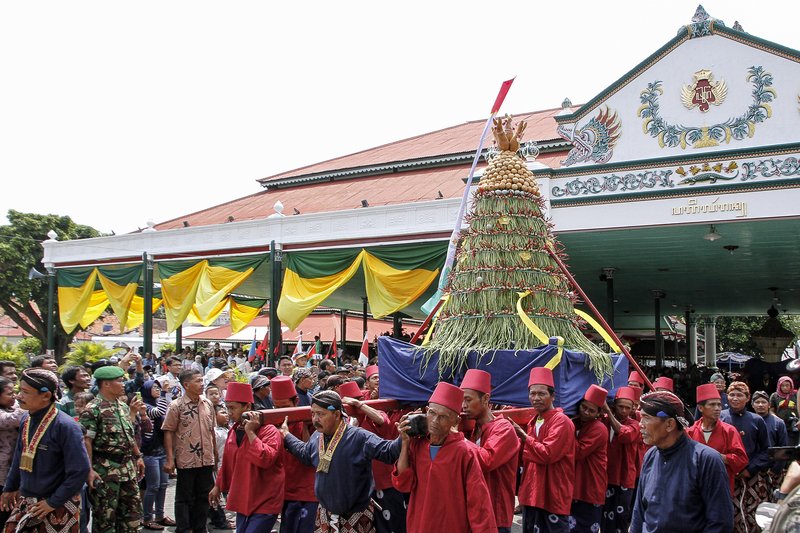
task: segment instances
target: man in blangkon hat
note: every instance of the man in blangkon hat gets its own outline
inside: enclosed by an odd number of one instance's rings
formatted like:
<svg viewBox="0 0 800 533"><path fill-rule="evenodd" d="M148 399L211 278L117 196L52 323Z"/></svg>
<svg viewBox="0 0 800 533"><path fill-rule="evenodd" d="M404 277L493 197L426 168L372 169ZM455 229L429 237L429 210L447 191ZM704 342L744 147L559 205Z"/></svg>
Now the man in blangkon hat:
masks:
<svg viewBox="0 0 800 533"><path fill-rule="evenodd" d="M5 526L11 531L30 532L47 531L49 526L61 530L65 522L74 521L69 533L78 533L80 521L80 493L90 469L89 460L83 444L83 436L79 425L68 415L56 409L55 404L58 379L53 372L40 368L32 368L22 372L19 383L20 388L17 398L20 407L29 413L23 416L20 434L0 501L0 509L12 512Z"/></svg>
<svg viewBox="0 0 800 533"><path fill-rule="evenodd" d="M736 476L734 500L736 531L755 531L758 526L755 520L755 512L758 505L769 498L768 479L767 473L770 463L767 450L771 445L766 424L760 416L747 410L747 404L750 399L750 390L746 383L739 381L732 381L728 388L729 409L721 411L720 420L734 426L740 435L748 458L748 465Z"/></svg>
<svg viewBox="0 0 800 533"><path fill-rule="evenodd" d="M375 527L376 533L390 533L400 531L406 531L406 516L407 496L394 488L392 481L393 464L387 464L377 460L372 460L372 466L374 485L371 496L375 504L383 510L375 515ZM365 395L359 388L357 383L353 381L348 381L338 386L338 392L342 398L343 403L350 406L352 415L350 423L373 433L384 439L396 439L399 435L397 424L400 419L408 410L395 410L390 414L367 405L361 398Z"/></svg>
<svg viewBox="0 0 800 533"><path fill-rule="evenodd" d="M393 441L385 440L361 428L351 426L344 420L341 397L333 391L322 391L312 397L311 412L313 425L316 430L305 443L290 433L288 418L281 427L285 445L289 452L299 459L302 463L316 468L315 493L320 503L317 528L326 531L338 531L342 533L356 533L372 530L375 509L370 497L373 482L371 460L376 459L389 464L395 462L400 453L400 438Z"/></svg>
<svg viewBox="0 0 800 533"><path fill-rule="evenodd" d="M393 485L402 492L410 492L407 519L407 533L449 532L496 532L497 528L488 488L476 455L476 447L459 432L452 432L451 429L457 427L464 394L462 390L451 384L441 381L428 401L427 422L427 434L411 438L408 433L411 426L408 414L403 417L398 428L403 444L393 477Z"/></svg>
<svg viewBox="0 0 800 533"><path fill-rule="evenodd" d="M659 391L642 396L640 400L642 418L640 426L644 442L652 447L645 455L639 479L639 486L635 497L630 533L641 533L664 531L673 531L705 533L730 533L733 529L733 510L725 466L718 452L689 438L684 430L688 423L685 419L683 402L676 396L668 391Z"/></svg>

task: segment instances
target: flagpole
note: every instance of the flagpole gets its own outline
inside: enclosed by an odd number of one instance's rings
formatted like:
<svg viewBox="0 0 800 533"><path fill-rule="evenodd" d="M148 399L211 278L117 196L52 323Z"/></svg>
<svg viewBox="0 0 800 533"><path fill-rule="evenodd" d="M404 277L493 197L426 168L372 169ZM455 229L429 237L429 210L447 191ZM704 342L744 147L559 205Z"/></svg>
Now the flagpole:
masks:
<svg viewBox="0 0 800 533"><path fill-rule="evenodd" d="M565 264L558 255L550 244L546 244L546 249L549 254L557 264L568 280L595 316L598 321L609 334L619 347L629 362L639 374L647 386L652 390L654 389L652 384L647 376L624 345L621 340L600 313L572 275Z"/></svg>

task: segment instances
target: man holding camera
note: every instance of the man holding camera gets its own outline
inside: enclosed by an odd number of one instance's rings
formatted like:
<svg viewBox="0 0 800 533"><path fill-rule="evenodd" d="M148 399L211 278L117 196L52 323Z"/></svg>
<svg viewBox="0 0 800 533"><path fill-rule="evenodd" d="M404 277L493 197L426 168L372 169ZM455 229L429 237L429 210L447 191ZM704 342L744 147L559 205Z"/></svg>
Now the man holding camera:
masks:
<svg viewBox="0 0 800 533"><path fill-rule="evenodd" d="M450 431L457 427L464 394L462 390L446 382L440 382L430 398L426 415L405 415L398 426L402 441L402 446L393 477L394 487L403 492L411 492L407 516L407 533L426 533L434 531L463 532L488 532L497 531L490 495L478 460L475 445L465 439L462 433ZM412 416L425 416L427 421L427 439L424 432L412 439L409 430L414 425Z"/></svg>
<svg viewBox="0 0 800 533"><path fill-rule="evenodd" d="M236 530L240 533L255 533L271 530L282 508L284 493L283 443L281 434L274 425L262 425L259 413L251 411L254 399L251 386L246 383L231 382L228 386L225 402L232 424L224 447L223 458L214 487L208 496L210 506L219 506L220 492L228 492L226 509L236 512Z"/></svg>

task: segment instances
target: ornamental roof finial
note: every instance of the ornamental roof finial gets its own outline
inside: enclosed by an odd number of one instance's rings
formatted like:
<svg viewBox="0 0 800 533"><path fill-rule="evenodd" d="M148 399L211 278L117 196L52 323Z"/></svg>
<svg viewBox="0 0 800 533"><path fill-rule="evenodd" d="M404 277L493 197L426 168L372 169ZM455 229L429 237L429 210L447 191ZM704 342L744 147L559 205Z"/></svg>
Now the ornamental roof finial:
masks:
<svg viewBox="0 0 800 533"><path fill-rule="evenodd" d="M745 31L739 21L735 21L733 25L733 29L737 31L743 32Z"/></svg>
<svg viewBox="0 0 800 533"><path fill-rule="evenodd" d="M695 13L691 20L693 23L697 23L704 22L710 19L710 17L702 5L698 5Z"/></svg>

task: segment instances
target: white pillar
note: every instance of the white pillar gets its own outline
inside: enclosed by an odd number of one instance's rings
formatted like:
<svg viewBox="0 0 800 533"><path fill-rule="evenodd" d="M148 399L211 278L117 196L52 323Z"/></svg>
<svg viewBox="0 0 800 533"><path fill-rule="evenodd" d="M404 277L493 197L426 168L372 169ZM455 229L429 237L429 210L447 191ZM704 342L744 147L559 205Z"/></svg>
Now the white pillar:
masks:
<svg viewBox="0 0 800 533"><path fill-rule="evenodd" d="M704 316L705 332L705 358L707 367L716 366L716 335L715 326L716 316Z"/></svg>

